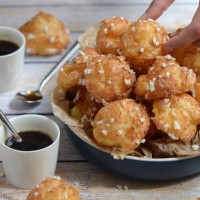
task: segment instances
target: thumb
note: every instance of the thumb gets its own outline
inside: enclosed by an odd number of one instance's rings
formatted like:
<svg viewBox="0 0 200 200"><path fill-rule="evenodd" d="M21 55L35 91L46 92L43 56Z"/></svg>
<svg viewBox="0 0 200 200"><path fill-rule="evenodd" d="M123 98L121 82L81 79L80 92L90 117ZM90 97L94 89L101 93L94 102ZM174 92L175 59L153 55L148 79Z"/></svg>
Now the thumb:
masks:
<svg viewBox="0 0 200 200"><path fill-rule="evenodd" d="M193 25L191 24L184 29L176 36L170 39L169 41L165 43L164 48L165 52L168 53L172 52L174 50L180 49L193 42L197 40L198 38L199 40L199 34L195 31L194 30Z"/></svg>

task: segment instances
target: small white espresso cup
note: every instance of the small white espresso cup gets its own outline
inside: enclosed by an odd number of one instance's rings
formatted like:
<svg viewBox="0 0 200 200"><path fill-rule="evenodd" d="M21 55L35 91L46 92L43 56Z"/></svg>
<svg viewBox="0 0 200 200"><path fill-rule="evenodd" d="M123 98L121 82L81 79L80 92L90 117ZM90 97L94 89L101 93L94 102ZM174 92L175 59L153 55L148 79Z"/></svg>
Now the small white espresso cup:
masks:
<svg viewBox="0 0 200 200"><path fill-rule="evenodd" d="M0 127L0 150L4 169L7 180L13 185L19 188L26 189L32 189L36 185L40 183L40 182L48 177L54 176L57 161L59 142L60 135L60 131L58 126L55 122L48 118L43 116L37 115L22 115L10 119L11 123L17 131L17 132L22 131L26 131L30 130L41 131L49 135L53 141L53 143L47 147L39 150L31 151L21 151L13 149L5 145L6 140L11 136L7 129L3 126Z"/></svg>
<svg viewBox="0 0 200 200"><path fill-rule="evenodd" d="M26 41L24 36L21 32L16 29L9 27L4 26L0 26L0 40L4 40L7 41L12 42L18 45L19 47L17 50L9 54L5 55L0 55L0 92L4 92L9 90L13 88L16 84L20 77L21 73L23 69L24 60L25 48L25 41Z"/></svg>

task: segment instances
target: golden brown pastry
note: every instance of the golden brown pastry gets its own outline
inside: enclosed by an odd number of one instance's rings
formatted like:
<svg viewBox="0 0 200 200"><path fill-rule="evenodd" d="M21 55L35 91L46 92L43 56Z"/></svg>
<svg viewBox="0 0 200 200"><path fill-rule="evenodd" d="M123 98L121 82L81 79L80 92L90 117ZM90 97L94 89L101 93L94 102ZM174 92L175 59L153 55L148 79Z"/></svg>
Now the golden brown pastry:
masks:
<svg viewBox="0 0 200 200"><path fill-rule="evenodd" d="M70 42L70 37L64 25L57 19L52 15L44 12L39 12L38 14L29 21L19 28L20 30L24 35L26 39L26 52L31 55L42 55L49 56L61 53L64 47L65 48Z"/></svg>
<svg viewBox="0 0 200 200"><path fill-rule="evenodd" d="M167 33L164 28L157 23L151 20L140 20L140 19L135 22L132 23L128 28L121 36L121 49L122 55L126 57L126 58L130 63L135 71L138 72L144 72L147 68L149 66L153 63L156 57L156 56L165 54L163 48L164 43L168 40L168 36Z"/></svg>
<svg viewBox="0 0 200 200"><path fill-rule="evenodd" d="M102 54L111 54L120 55L120 36L126 29L130 23L131 22L127 20L122 17L116 17L112 18L104 19L105 20L101 21L100 28L97 34L96 41L96 46L98 51Z"/></svg>
<svg viewBox="0 0 200 200"><path fill-rule="evenodd" d="M78 190L71 186L65 183L64 181L60 180L60 177L57 177L53 178L48 178L40 183L39 185L36 185L34 189L28 194L27 199L28 200L77 200L81 199L79 197Z"/></svg>
<svg viewBox="0 0 200 200"><path fill-rule="evenodd" d="M193 88L196 81L196 76L191 69L189 70L188 68L184 67L180 67L180 65L169 55L165 56L162 56L156 59L156 60L153 64L153 66L149 68L148 73L147 75L142 75L138 78L136 82L135 93L138 99L143 99L147 100L168 97L172 95L183 93L189 91Z"/></svg>
<svg viewBox="0 0 200 200"><path fill-rule="evenodd" d="M88 91L91 95L93 97L99 102L104 104L111 101L125 98L129 96L133 88L133 85L135 81L135 74L134 72L130 70L129 65L124 59L124 57L109 54L104 56L105 55L98 56L94 58L89 62L87 67L85 70L85 81L86 87Z"/></svg>
<svg viewBox="0 0 200 200"><path fill-rule="evenodd" d="M197 101L191 96L187 94L181 94L177 96L172 96L169 98L154 100L153 107L153 113L155 114L154 121L155 125L156 123L157 128L168 134L169 137L173 140L180 140L185 142L191 140L195 134L197 129L197 126L200 122L200 107Z"/></svg>
<svg viewBox="0 0 200 200"><path fill-rule="evenodd" d="M66 63L61 69L57 77L57 83L60 88L64 90L67 90L73 87L80 87L85 85L84 80L84 71L87 66L88 61L89 61L93 58L99 55L94 49L86 49L82 51L81 50L78 56L74 58L72 63Z"/></svg>
<svg viewBox="0 0 200 200"><path fill-rule="evenodd" d="M82 113L86 115L90 118L94 118L94 117L98 111L99 110L101 109L103 105L99 103L96 102L94 98L90 95L85 87L81 87L78 91L76 96L73 102L74 102L74 104L78 106L81 112Z"/></svg>
<svg viewBox="0 0 200 200"><path fill-rule="evenodd" d="M191 44L192 45L188 45L184 50L184 52L181 63L182 66L185 66L191 69L198 75L200 75L200 49Z"/></svg>
<svg viewBox="0 0 200 200"><path fill-rule="evenodd" d="M83 77L84 67L81 66L83 65L80 65L72 63L66 63L61 69L59 73L58 72L57 81L58 87L66 91L70 89L70 88L77 87L82 87L80 86L84 85Z"/></svg>
<svg viewBox="0 0 200 200"><path fill-rule="evenodd" d="M197 76L197 78L196 82L194 86L194 89L191 90L193 98L194 97L200 104L200 76Z"/></svg>
<svg viewBox="0 0 200 200"><path fill-rule="evenodd" d="M140 145L141 142L144 138L149 128L150 124L150 119L145 109L141 104L137 104L134 100L130 99L124 99L109 103L100 110L95 117L93 125L93 131L94 137L97 142L98 143L103 146L117 147L122 152L126 154L131 152Z"/></svg>
<svg viewBox="0 0 200 200"><path fill-rule="evenodd" d="M96 53L98 52L94 49L90 48L84 50L80 50L79 55L72 59L74 60L72 62L76 64L83 65L84 70L87 66L88 61L89 61L93 58L100 55L98 54L100 53Z"/></svg>

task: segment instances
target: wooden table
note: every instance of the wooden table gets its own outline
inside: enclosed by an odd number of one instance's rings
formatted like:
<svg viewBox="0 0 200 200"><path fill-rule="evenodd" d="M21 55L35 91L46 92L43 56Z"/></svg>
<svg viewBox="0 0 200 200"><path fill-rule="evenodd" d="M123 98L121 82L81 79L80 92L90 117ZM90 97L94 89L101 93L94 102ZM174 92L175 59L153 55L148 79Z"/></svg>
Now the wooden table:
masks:
<svg viewBox="0 0 200 200"><path fill-rule="evenodd" d="M56 83L54 78L47 84L43 91L44 99L42 103L38 105L30 105L15 99L15 93L20 90L35 88L47 72L52 68L62 55L50 57L43 57L39 56L35 57L26 56L23 73L19 82L13 90L0 94L0 108L6 113L9 118L19 115L28 113L32 113L44 115L56 121L61 129L61 136L59 154L56 175L60 176L68 183L78 188L81 199L102 200L102 199L111 200L127 200L131 199L144 200L157 200L161 199L168 200L181 199L193 200L200 196L200 174L179 180L158 182L137 181L137 180L120 177L103 171L94 166L84 159L80 153L75 148L69 139L62 122L53 115L50 103L50 95ZM104 0L99 1L95 0L39 0L26 1L22 0L0 0L0 24L17 28L41 10L54 14L59 19L70 29L72 41L75 41L82 32L93 24L105 18L113 16L123 16L129 19L135 20L140 16L150 3L150 0L112 0L108 1ZM198 0L177 0L158 21L163 24L169 31L183 25L187 25L190 21L198 5ZM7 197L14 200L25 200L29 191L18 189L9 184L4 175L0 177L0 196ZM118 190L117 185L123 186L127 185L129 190ZM0 173L3 173L2 163L0 163Z"/></svg>

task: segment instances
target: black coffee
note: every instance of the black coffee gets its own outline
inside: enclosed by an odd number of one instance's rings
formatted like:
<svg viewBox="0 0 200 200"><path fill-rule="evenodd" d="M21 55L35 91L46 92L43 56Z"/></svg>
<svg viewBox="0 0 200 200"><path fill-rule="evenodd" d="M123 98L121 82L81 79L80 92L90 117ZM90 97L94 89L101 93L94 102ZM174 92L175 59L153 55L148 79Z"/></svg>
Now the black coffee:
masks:
<svg viewBox="0 0 200 200"><path fill-rule="evenodd" d="M16 44L12 42L3 40L0 40L0 56L2 55L6 55L12 53L18 49L19 49L19 46Z"/></svg>
<svg viewBox="0 0 200 200"><path fill-rule="evenodd" d="M19 142L14 141L13 137L11 137L6 141L6 145L11 148L18 150L25 151L32 151L41 149L46 147L52 144L53 142L51 138L46 134L41 132L35 131L23 131L25 132L20 132L18 133L22 139L22 142L19 143Z"/></svg>

